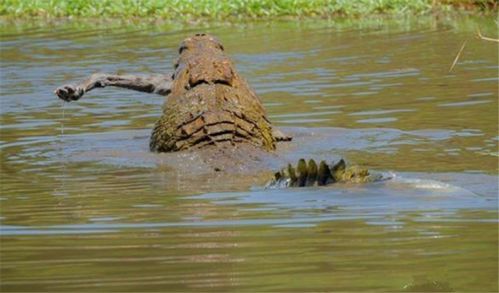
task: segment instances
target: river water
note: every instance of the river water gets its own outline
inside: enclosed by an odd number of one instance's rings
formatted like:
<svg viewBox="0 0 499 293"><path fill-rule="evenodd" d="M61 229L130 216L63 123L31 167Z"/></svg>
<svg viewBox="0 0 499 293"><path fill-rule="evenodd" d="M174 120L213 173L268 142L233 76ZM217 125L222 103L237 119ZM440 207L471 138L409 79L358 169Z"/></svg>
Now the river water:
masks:
<svg viewBox="0 0 499 293"><path fill-rule="evenodd" d="M1 164L0 229L1 291L338 291L498 291L498 44L474 38L477 26L483 34L495 38L498 24L488 17L422 17L415 19L330 20L176 25L161 23L4 22L1 27L0 160ZM241 175L210 173L190 178L175 173L163 163L170 157L147 153L149 131L160 114L163 97L109 88L93 91L79 101L63 105L52 93L57 86L77 81L94 72L149 73L170 71L180 40L200 30L217 35L240 71L260 96L273 122L302 141L292 153L294 157L340 157L394 177L391 181L364 185L342 185L296 189L262 189L268 177L261 174ZM458 63L449 74L449 69L464 40L468 40Z"/></svg>

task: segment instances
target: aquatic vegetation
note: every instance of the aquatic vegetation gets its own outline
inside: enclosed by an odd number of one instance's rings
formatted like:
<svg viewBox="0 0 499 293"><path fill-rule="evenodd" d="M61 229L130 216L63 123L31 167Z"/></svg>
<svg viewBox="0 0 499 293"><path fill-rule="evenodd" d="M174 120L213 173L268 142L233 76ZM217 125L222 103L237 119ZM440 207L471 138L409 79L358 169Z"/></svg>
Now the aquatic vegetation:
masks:
<svg viewBox="0 0 499 293"><path fill-rule="evenodd" d="M201 18L213 19L240 18L296 17L329 17L337 15L348 16L359 16L371 14L398 14L402 13L419 14L426 13L437 10L448 10L452 8L494 11L497 6L494 0L453 0L360 0L356 1L342 0L201 0L195 1L173 0L85 0L63 1L13 0L0 0L0 15L5 15L19 17L30 17L34 16L47 17L67 17L71 16L88 17L146 17L176 20L185 20Z"/></svg>

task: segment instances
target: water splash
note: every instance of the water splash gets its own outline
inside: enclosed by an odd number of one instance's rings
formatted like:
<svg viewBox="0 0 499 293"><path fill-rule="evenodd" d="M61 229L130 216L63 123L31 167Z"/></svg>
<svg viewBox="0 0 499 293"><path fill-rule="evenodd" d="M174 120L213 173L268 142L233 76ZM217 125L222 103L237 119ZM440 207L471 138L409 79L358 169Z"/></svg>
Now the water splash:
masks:
<svg viewBox="0 0 499 293"><path fill-rule="evenodd" d="M64 132L65 110L65 101L61 101L61 113L60 128L60 132L58 136L59 149L59 153L61 160L60 166L61 174L58 179L60 180L60 184L54 188L54 195L59 196L68 196L66 185L66 180L68 172L67 171L67 158L65 154L64 147Z"/></svg>
<svg viewBox="0 0 499 293"><path fill-rule="evenodd" d="M64 132L64 128L65 112L65 101L62 101L61 99L61 105L62 117L60 123L60 131L61 129L60 137L61 143L63 138Z"/></svg>
<svg viewBox="0 0 499 293"><path fill-rule="evenodd" d="M413 178L402 176L399 174L392 173L392 185L405 185L410 188L428 191L430 195L437 196L444 196L448 195L457 196L477 196L475 193L465 188L452 184L447 183L440 181L431 179L419 178Z"/></svg>

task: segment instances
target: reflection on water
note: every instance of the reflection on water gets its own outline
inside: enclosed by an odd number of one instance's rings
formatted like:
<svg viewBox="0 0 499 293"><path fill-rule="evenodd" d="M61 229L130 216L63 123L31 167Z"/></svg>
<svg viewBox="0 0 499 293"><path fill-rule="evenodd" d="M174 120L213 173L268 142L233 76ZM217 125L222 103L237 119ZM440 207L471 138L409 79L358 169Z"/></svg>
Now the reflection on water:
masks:
<svg viewBox="0 0 499 293"><path fill-rule="evenodd" d="M497 291L498 285L498 177L498 73L497 44L470 39L477 25L484 34L492 35L498 30L492 18L422 18L415 20L349 22L250 23L238 25L201 25L196 29L167 24L74 24L5 23L1 29L0 154L1 173L0 226L1 289L7 291L165 291L374 291ZM195 157L157 155L147 152L150 129L160 113L163 97L113 89L96 90L77 103L62 105L51 93L56 86L78 80L96 71L138 73L170 71L180 39L202 29L218 36L242 73L261 97L272 121L296 138L293 147L279 149L279 156L265 161L255 172L182 174L174 165ZM302 157L333 159L342 158L394 176L394 180L360 186L347 184L316 188L264 190L263 186L271 170ZM463 39L469 39L465 51L451 74L447 72Z"/></svg>

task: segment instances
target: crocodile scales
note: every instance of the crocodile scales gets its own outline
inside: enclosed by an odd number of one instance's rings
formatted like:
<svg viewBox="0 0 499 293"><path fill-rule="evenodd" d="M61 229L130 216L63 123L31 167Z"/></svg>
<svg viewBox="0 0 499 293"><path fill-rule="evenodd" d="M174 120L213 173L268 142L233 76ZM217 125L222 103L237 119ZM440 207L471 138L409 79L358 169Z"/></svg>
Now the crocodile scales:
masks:
<svg viewBox="0 0 499 293"><path fill-rule="evenodd" d="M183 41L179 50L180 55L175 64L175 72L172 78L171 92L164 108L162 117L155 125L152 135L150 146L151 150L163 152L183 150L195 147L202 147L206 145L228 142L233 144L240 143L249 143L267 150L274 150L276 138L272 134L272 126L267 117L261 102L245 81L238 75L232 62L224 52L224 48L218 40L208 35L197 35Z"/></svg>

